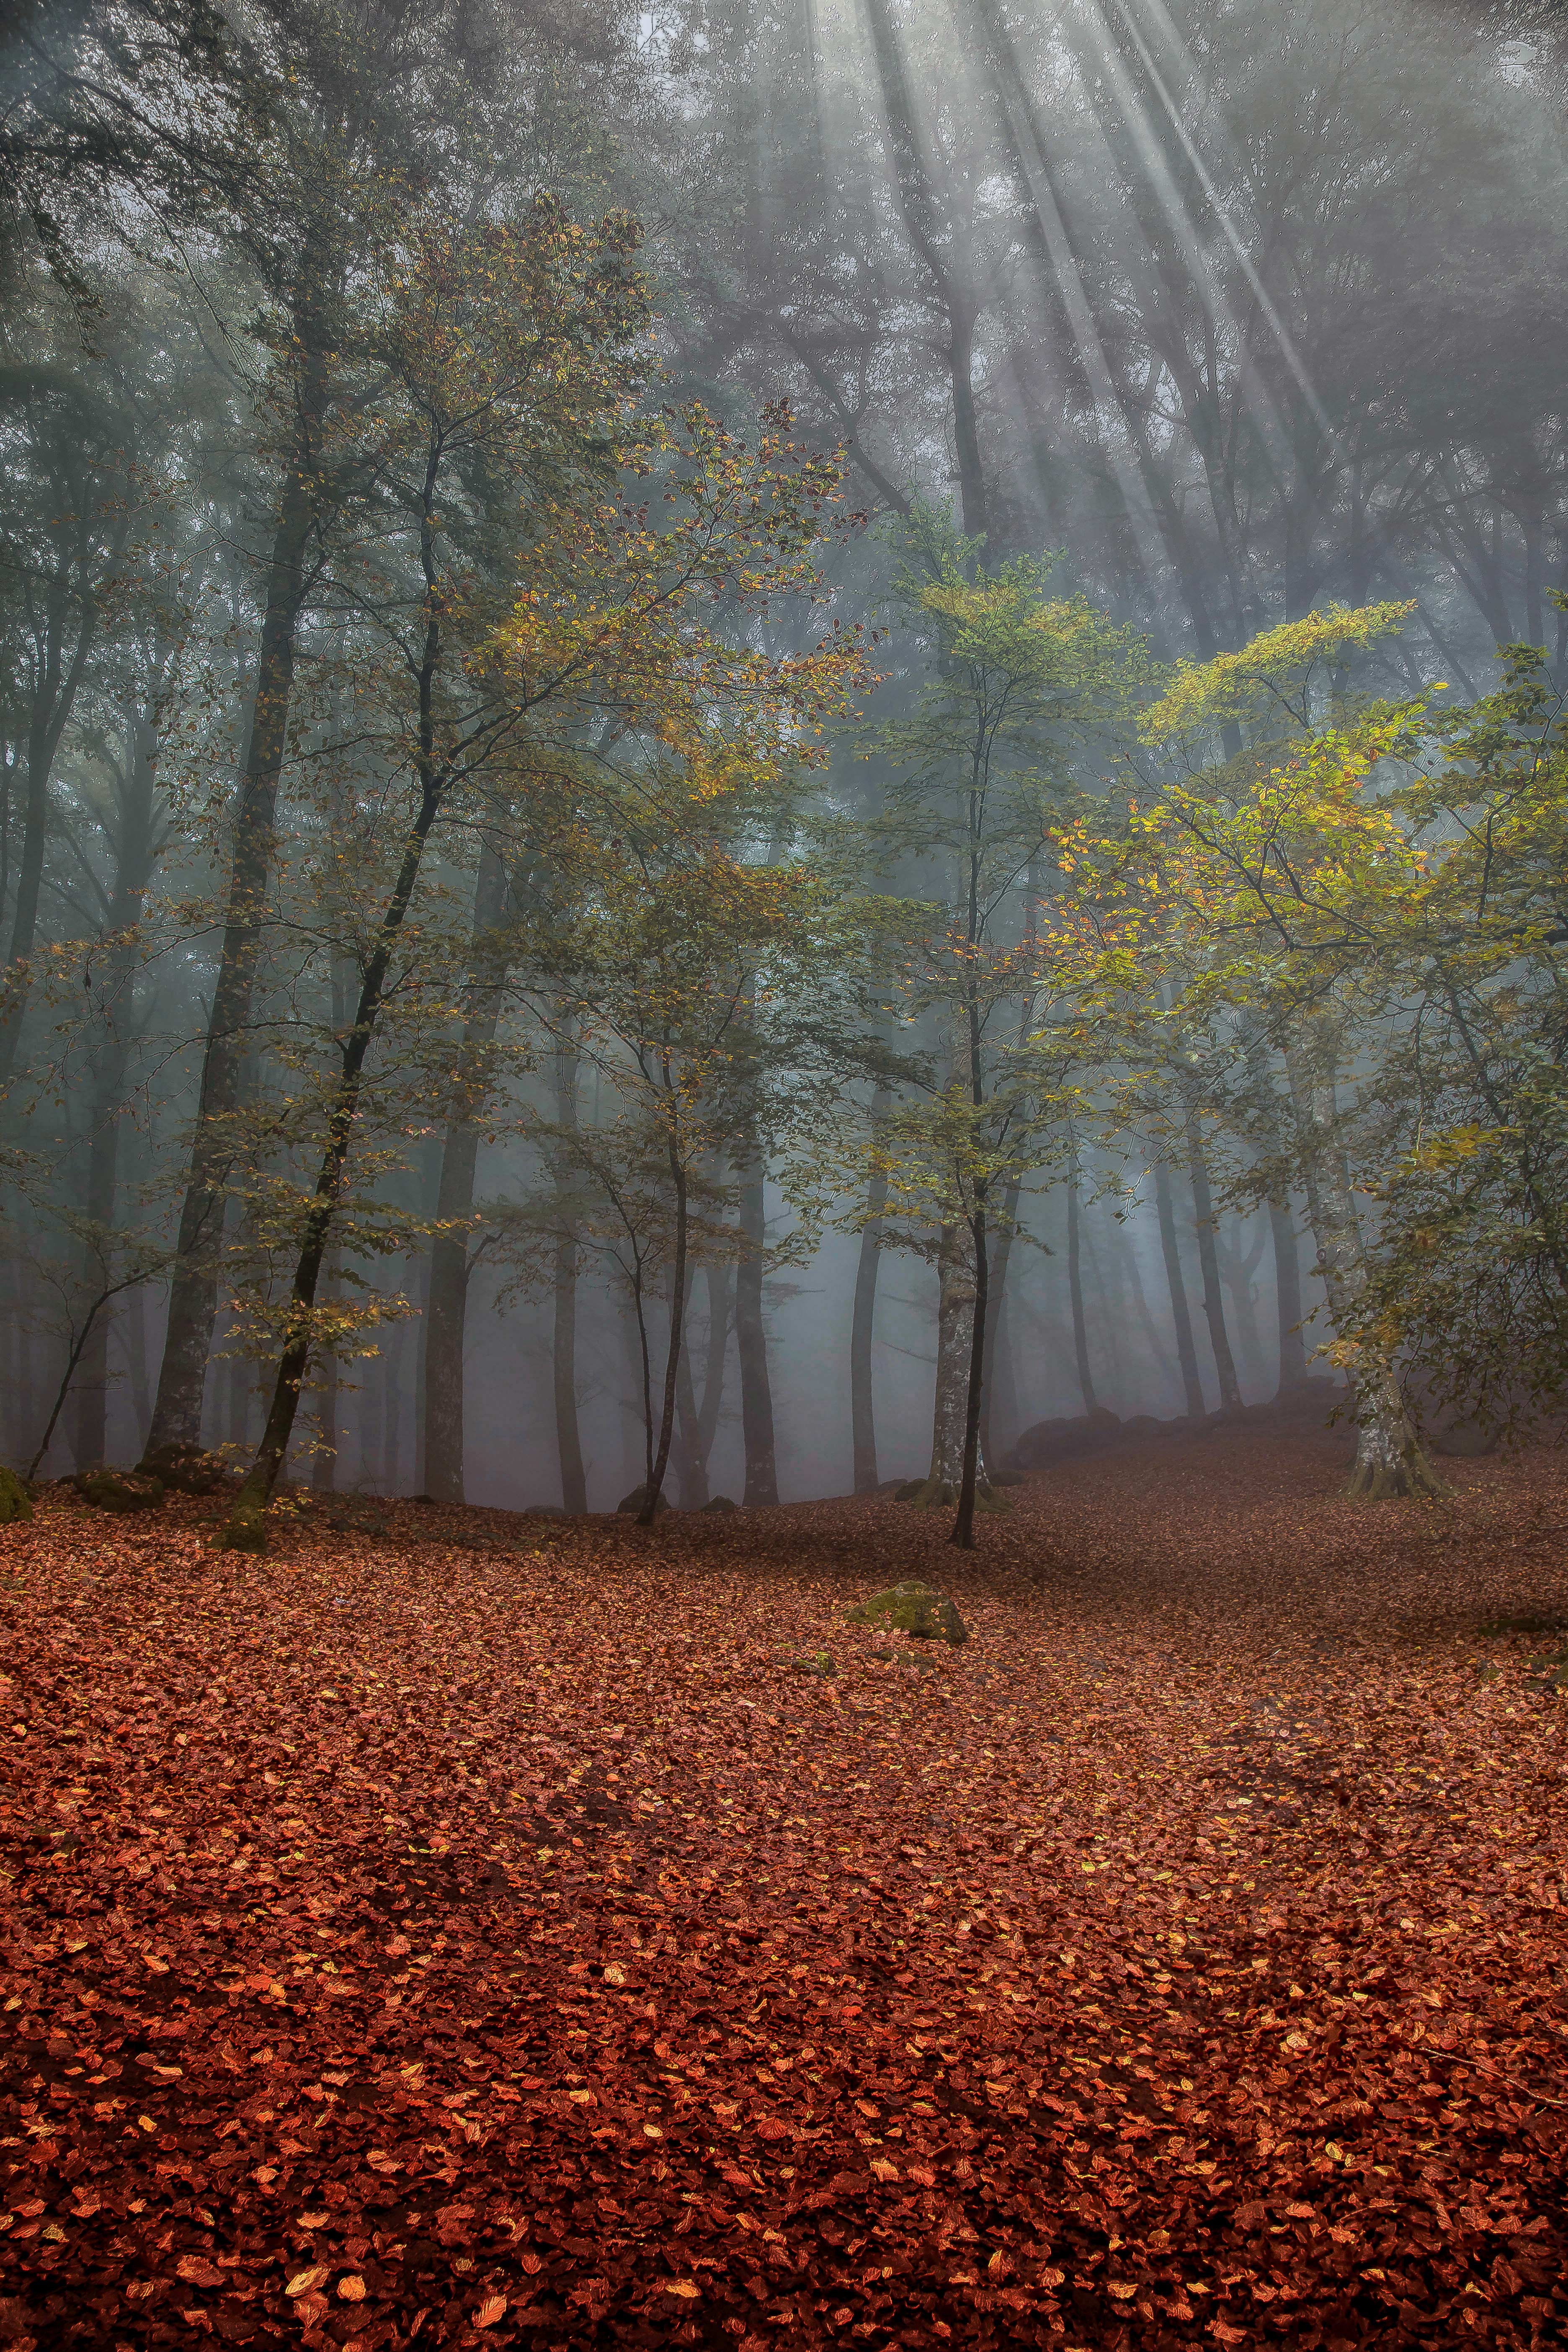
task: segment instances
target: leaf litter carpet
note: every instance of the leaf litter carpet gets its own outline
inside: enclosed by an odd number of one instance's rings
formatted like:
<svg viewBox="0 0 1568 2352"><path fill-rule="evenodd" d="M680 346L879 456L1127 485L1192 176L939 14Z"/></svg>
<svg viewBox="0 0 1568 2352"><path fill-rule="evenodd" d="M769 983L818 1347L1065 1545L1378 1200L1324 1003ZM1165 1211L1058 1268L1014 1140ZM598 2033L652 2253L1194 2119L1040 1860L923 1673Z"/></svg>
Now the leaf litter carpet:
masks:
<svg viewBox="0 0 1568 2352"><path fill-rule="evenodd" d="M1568 1469L1556 1455L1457 1465L1449 1505L1345 1507L1333 1448L1242 1433L1175 1450L1132 1447L1037 1478L966 1561L945 1545L946 1521L879 1498L633 1527L388 1506L381 1532L303 1507L265 1562L212 1552L210 1506L118 1521L57 1498L0 1538L6 1805L0 1904L0 2345L609 2346L1521 2346L1564 2341L1563 1702L1531 1668L1542 1634L1479 1631L1509 1613L1568 1618ZM909 1574L954 1592L973 1639L940 1655L844 1622L845 1606Z"/></svg>

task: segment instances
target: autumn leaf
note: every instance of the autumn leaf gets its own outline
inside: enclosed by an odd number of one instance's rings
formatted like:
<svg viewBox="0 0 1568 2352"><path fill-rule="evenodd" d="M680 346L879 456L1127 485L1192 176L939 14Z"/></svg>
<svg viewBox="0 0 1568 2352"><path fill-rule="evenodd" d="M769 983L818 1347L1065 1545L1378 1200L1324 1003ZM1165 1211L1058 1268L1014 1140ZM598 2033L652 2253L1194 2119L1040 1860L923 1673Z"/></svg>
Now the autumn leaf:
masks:
<svg viewBox="0 0 1568 2352"><path fill-rule="evenodd" d="M1560 2333L1561 2052L1568 2011L1560 1887L1568 1824L1538 1797L1560 1767L1561 1720L1521 1690L1542 1638L1433 1630L1568 1606L1568 1569L1529 1529L1568 1517L1568 1474L1553 1453L1458 1465L1438 1549L1427 1517L1360 1517L1325 1495L1338 1471L1262 1434L1133 1443L1018 1490L970 1582L934 1527L889 1499L789 1507L749 1526L559 1524L534 1559L503 1513L453 1516L491 1548L432 1555L414 1507L392 1503L386 1540L300 1539L296 1557L244 1569L195 1549L179 1625L147 1625L148 1536L94 1533L93 1654L85 1655L74 1518L47 1496L12 1543L28 1558L29 1613L0 1612L0 1669L44 1686L17 1801L33 1820L81 1784L94 1789L100 1844L11 1846L0 2007L49 2096L11 2084L0 2294L28 2305L43 2255L85 2308L109 2266L122 2279L124 2332L149 2342L172 2286L205 2301L258 2288L309 2329L416 2317L437 2258L485 2309L492 2263L516 2264L501 2334L538 2282L576 2336L634 2328L647 2302L710 2307L771 2342L786 2275L824 2280L824 2324L915 2336L953 2286L977 2352L1017 2341L1068 2284L1221 2344L1253 2339L1214 2305L1288 2281L1268 2310L1368 2352L1391 2340L1383 2292L1430 2311L1473 2282L1497 2338ZM844 1611L911 1562L958 1592L973 1640L935 1685L851 1649ZM338 1595L353 1610L357 1710L309 1714L310 1649ZM166 1775L141 1724L198 1721L221 1671L224 1747L193 1741ZM211 1895L207 1873L216 1820L241 1830L253 1849L244 1901ZM530 1874L490 1878L502 1791ZM306 1955L312 1988L282 2013L246 1990L291 1979ZM837 1697L789 1663L828 1644L839 1667ZM876 2245L844 2260L872 2183L882 2214ZM247 1757L246 1821L234 1824L227 1755ZM395 1935L421 1957L400 1989L384 1963ZM1272 2086L1287 2026L1312 2049ZM310 1859L292 1862L306 1802L318 1829Z"/></svg>

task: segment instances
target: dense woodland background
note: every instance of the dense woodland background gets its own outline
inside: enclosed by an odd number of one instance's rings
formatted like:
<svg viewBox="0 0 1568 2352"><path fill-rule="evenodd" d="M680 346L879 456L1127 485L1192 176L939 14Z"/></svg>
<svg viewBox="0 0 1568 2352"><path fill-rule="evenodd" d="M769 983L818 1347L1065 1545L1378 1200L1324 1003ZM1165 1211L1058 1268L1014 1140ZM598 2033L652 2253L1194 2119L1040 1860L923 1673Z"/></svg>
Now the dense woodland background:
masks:
<svg viewBox="0 0 1568 2352"><path fill-rule="evenodd" d="M1423 1485L1422 1432L1471 1444L1558 1403L1565 1365L1563 663L1568 655L1568 86L1558 13L1347 0L702 0L646 9L548 0L22 1L0 37L0 1063L6 1175L0 1448L44 1476L197 1444L320 1487L605 1509L653 1473L682 1507L827 1493L926 1473L932 1500L1000 1467L1035 1423L1098 1412L1191 1417L1297 1392L1310 1367L1347 1379L1366 1492Z"/></svg>

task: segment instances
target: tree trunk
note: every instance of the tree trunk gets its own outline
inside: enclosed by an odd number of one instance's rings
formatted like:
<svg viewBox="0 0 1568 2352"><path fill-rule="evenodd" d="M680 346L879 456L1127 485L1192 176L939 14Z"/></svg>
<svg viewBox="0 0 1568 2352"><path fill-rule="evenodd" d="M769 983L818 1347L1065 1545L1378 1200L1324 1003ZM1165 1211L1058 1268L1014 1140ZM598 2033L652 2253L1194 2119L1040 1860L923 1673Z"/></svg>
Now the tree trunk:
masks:
<svg viewBox="0 0 1568 2352"><path fill-rule="evenodd" d="M394 951L418 880L426 844L445 799L449 777L433 759L433 684L439 647L440 609L432 585L427 591L425 667L420 678L421 728L421 801L365 969L353 1027L342 1045L341 1071L332 1097L313 1198L304 1218L291 1292L288 1324L261 1440L220 1539L224 1548L259 1550L265 1548L265 1508L287 1452L316 1332L315 1297L339 1206L363 1085L364 1066L379 1021Z"/></svg>
<svg viewBox="0 0 1568 2352"><path fill-rule="evenodd" d="M984 1389L984 1359L988 1320L989 1258L984 1187L976 1184L976 1204L969 1225L973 1267L971 1337L957 1514L951 1540L961 1549L973 1549L973 1518L982 1477L981 1425Z"/></svg>
<svg viewBox="0 0 1568 2352"><path fill-rule="evenodd" d="M1180 1255L1168 1166L1162 1158L1155 1162L1154 1176L1157 1213L1187 1418L1195 1421L1204 1418L1205 1403Z"/></svg>
<svg viewBox="0 0 1568 2352"><path fill-rule="evenodd" d="M317 1443L311 1457L311 1488L314 1493L330 1496L336 1488L339 1444L338 1419L338 1360L335 1351L328 1350L322 1362L318 1389ZM324 1285L326 1297L331 1301L337 1292L336 1265L329 1266Z"/></svg>
<svg viewBox="0 0 1568 2352"><path fill-rule="evenodd" d="M1283 1398L1300 1387L1307 1378L1300 1260L1294 1220L1286 1202L1270 1194L1268 1204L1275 1263L1279 1337L1279 1395Z"/></svg>
<svg viewBox="0 0 1568 2352"><path fill-rule="evenodd" d="M576 1338L579 1246L572 1236L563 1234L556 1244L552 1280L552 1368L553 1410L563 1507L570 1514L581 1516L587 1511L585 1473L581 1441L576 1387Z"/></svg>
<svg viewBox="0 0 1568 2352"><path fill-rule="evenodd" d="M1022 1185L1021 1172L1014 1172L1005 1191L1002 1229L989 1255L980 1434L981 1455L988 1461L995 1458L996 1448L994 1438L999 1403L1004 1406L1000 1423L1011 1440L1016 1437L1016 1393L1010 1377L1005 1377L1010 1350L1003 1345L1003 1328L1008 1318L1009 1294L1007 1288Z"/></svg>
<svg viewBox="0 0 1568 2352"><path fill-rule="evenodd" d="M1299 1248L1287 1190L1276 1180L1267 1196L1275 1265L1279 1348L1279 1397L1286 1397L1306 1381L1307 1372ZM1270 1157L1277 1160L1281 1150L1278 1105L1264 1041L1252 1025L1248 1024L1247 1054L1263 1148Z"/></svg>
<svg viewBox="0 0 1568 2352"><path fill-rule="evenodd" d="M585 1475L581 1440L576 1382L576 1337L580 1247L574 1234L564 1223L557 1237L552 1275L552 1370L553 1410L563 1507L573 1515L584 1515L587 1508ZM569 1025L553 1059L557 1125L574 1131L577 1124L577 1058ZM563 1192L563 1167L559 1162L554 1172L559 1202Z"/></svg>
<svg viewBox="0 0 1568 2352"><path fill-rule="evenodd" d="M155 780L158 740L156 726L133 698L124 705L122 764L119 770L114 881L105 925L110 946L105 977L103 1026L93 1053L89 1114L89 1141L84 1206L99 1234L85 1245L82 1276L85 1289L93 1293L113 1281L113 1233L125 1086L132 1047L134 982L140 950L139 930L146 890L159 850L154 838ZM77 1367L74 1456L79 1468L96 1466L106 1459L110 1339L114 1318L111 1301L95 1318Z"/></svg>
<svg viewBox="0 0 1568 2352"><path fill-rule="evenodd" d="M1204 1306L1219 1386L1221 1411L1231 1412L1240 1409L1241 1394L1226 1325L1210 1187L1195 1118L1190 1114L1185 1126L1198 1251L1204 1287Z"/></svg>
<svg viewBox="0 0 1568 2352"><path fill-rule="evenodd" d="M50 829L48 785L58 749L77 696L94 639L99 614L95 599L83 595L76 641L68 662L63 655L64 597L56 597L45 625L47 644L27 731L27 780L15 909L0 1013L0 1087L8 1085L15 1069L30 991L30 962L35 946L46 853Z"/></svg>
<svg viewBox="0 0 1568 2352"><path fill-rule="evenodd" d="M966 1228L956 1222L941 1229L938 1250L939 1287L936 1381L933 1403L932 1443L927 1482L933 1500L955 1501L963 1476L976 1298L975 1279L966 1245Z"/></svg>
<svg viewBox="0 0 1568 2352"><path fill-rule="evenodd" d="M668 1056L663 1073L669 1103L668 1160L676 1209L675 1246L669 1297L669 1324L658 1441L637 1523L651 1527L657 1514L672 1445L679 1377L684 1333L689 1238L689 1196L687 1170L681 1149Z"/></svg>
<svg viewBox="0 0 1568 2352"><path fill-rule="evenodd" d="M481 843L473 908L470 968L474 977L458 1053L449 1122L443 1144L437 1206L437 1231L430 1249L422 1391L424 1490L438 1501L460 1504L464 1501L464 1394L466 1318L469 1273L469 1234L479 1139L478 1115L485 1097L490 1055L499 1024L502 992L500 975L489 970L506 908L506 874L501 859L488 840Z"/></svg>
<svg viewBox="0 0 1568 2352"><path fill-rule="evenodd" d="M1231 1220L1233 1239L1220 1253L1221 1275L1231 1299L1240 1353L1253 1381L1260 1389L1266 1385L1267 1376L1253 1280L1266 1243L1260 1228L1249 1248L1243 1246L1243 1223L1239 1217ZM1218 1251L1224 1228L1215 1237Z"/></svg>
<svg viewBox="0 0 1568 2352"><path fill-rule="evenodd" d="M1113 1262L1117 1271L1119 1301L1122 1295L1123 1276L1127 1292L1131 1294L1135 1318L1149 1347L1151 1357L1163 1378L1169 1379L1173 1368L1169 1356L1150 1309L1142 1277L1135 1241L1125 1226L1113 1241Z"/></svg>
<svg viewBox="0 0 1568 2352"><path fill-rule="evenodd" d="M874 1492L879 1483L872 1354L876 1297L880 1259L880 1240L888 1188L887 1171L879 1165L874 1168L868 1185L867 1215L862 1226L853 1305L850 1342L851 1423L854 1491L858 1495ZM879 1089L872 1106L873 1123L888 1110L889 1096Z"/></svg>
<svg viewBox="0 0 1568 2352"><path fill-rule="evenodd" d="M704 1270L710 1307L701 1397L699 1402L691 1370L691 1348L684 1349L679 1395L679 1466L683 1508L702 1508L710 1498L710 1456L717 1430L729 1334L729 1297L726 1267L710 1265Z"/></svg>
<svg viewBox="0 0 1568 2352"><path fill-rule="evenodd" d="M706 1464L700 1444L699 1410L691 1370L691 1351L689 1344L682 1349L677 1388L677 1412L674 1448L681 1510L703 1508L710 1497ZM685 1312L689 1317L689 1285Z"/></svg>
<svg viewBox="0 0 1568 2352"><path fill-rule="evenodd" d="M1068 1170L1067 1210L1068 1231L1067 1254L1070 1307L1077 1372L1085 1414L1098 1411L1089 1355L1082 1274L1079 1168L1075 1152Z"/></svg>
<svg viewBox="0 0 1568 2352"><path fill-rule="evenodd" d="M323 404L320 367L310 368L300 414L301 446L289 464L269 572L247 745L238 789L226 919L209 1014L195 1128L188 1167L159 1383L146 1450L200 1440L203 1397L216 1317L228 1170L244 1145L237 1125L261 937L274 853L277 804L292 696L298 625L305 593L307 551L312 523L310 449Z"/></svg>
<svg viewBox="0 0 1568 2352"><path fill-rule="evenodd" d="M1355 1207L1343 1176L1333 1097L1331 1033L1320 1018L1305 1052L1299 1046L1287 1051L1286 1059L1309 1181L1321 1276L1339 1340L1352 1350L1349 1370L1355 1398L1358 1452L1345 1494L1355 1499L1439 1495L1443 1490L1406 1416L1392 1357L1373 1335L1355 1333L1357 1309L1368 1281Z"/></svg>
<svg viewBox="0 0 1568 2352"><path fill-rule="evenodd" d="M739 1207L743 1252L736 1269L735 1324L741 1381L745 1471L743 1503L748 1507L773 1506L778 1500L774 1429L763 1298L763 1283L766 1252L764 1172L760 1156L753 1152L742 1169Z"/></svg>

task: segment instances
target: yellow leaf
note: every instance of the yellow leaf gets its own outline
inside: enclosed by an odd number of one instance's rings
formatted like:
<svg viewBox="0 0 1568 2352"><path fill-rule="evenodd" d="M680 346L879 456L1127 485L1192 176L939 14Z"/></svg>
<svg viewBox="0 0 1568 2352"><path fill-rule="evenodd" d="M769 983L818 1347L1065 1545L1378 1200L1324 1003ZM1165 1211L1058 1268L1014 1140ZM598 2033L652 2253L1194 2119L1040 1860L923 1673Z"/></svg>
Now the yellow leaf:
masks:
<svg viewBox="0 0 1568 2352"><path fill-rule="evenodd" d="M489 2327L503 2316L509 2306L508 2297L492 2294L479 2308L475 2315L474 2325L478 2327Z"/></svg>
<svg viewBox="0 0 1568 2352"><path fill-rule="evenodd" d="M348 2302L357 2302L364 2299L366 2293L366 2284L363 2277L356 2273L350 2273L343 2276L338 2284L337 2292L340 2298Z"/></svg>
<svg viewBox="0 0 1568 2352"><path fill-rule="evenodd" d="M286 2283L285 2294L291 2297L304 2294L320 2284L326 2276L326 2266L318 2264L308 2268L296 2274Z"/></svg>
<svg viewBox="0 0 1568 2352"><path fill-rule="evenodd" d="M696 2284L689 2281L679 2280L665 2282L667 2292L685 2299L693 2300L700 2299L700 2291Z"/></svg>
<svg viewBox="0 0 1568 2352"><path fill-rule="evenodd" d="M885 2158L877 2158L870 2160L870 2170L878 2179L886 2181L898 2179L900 2176L896 2166Z"/></svg>

